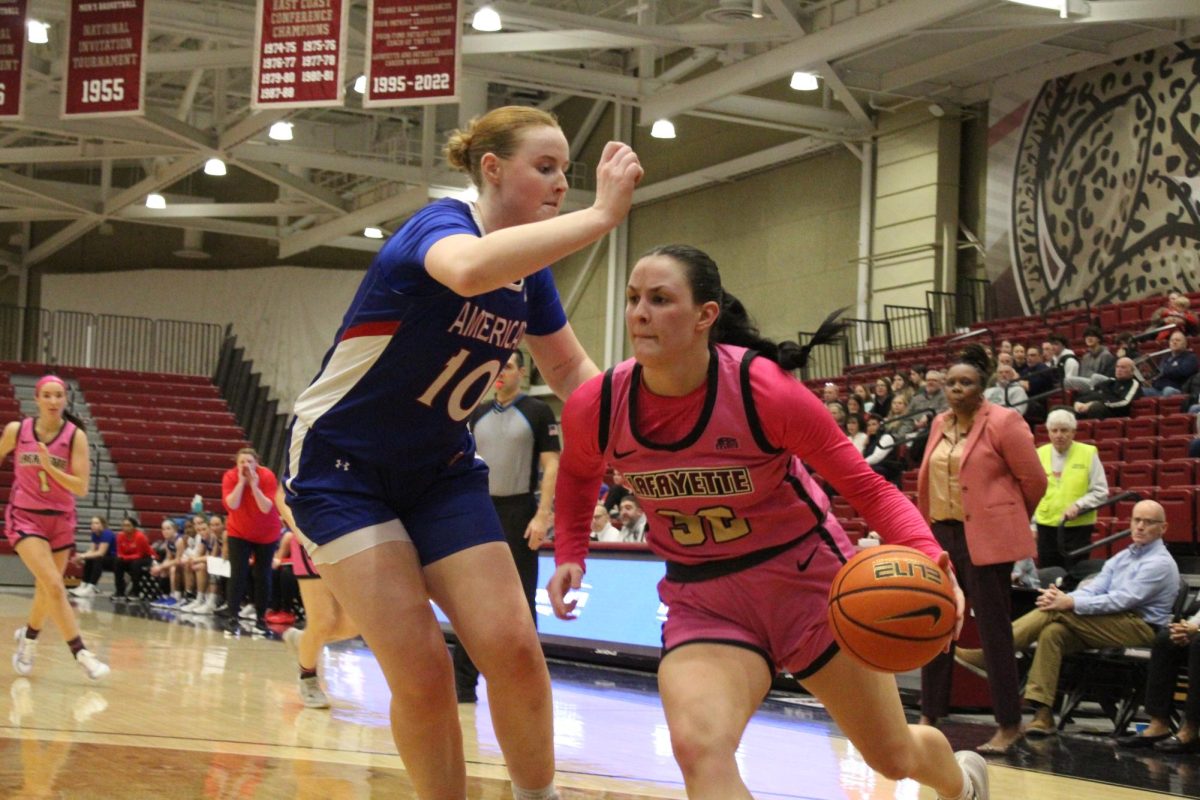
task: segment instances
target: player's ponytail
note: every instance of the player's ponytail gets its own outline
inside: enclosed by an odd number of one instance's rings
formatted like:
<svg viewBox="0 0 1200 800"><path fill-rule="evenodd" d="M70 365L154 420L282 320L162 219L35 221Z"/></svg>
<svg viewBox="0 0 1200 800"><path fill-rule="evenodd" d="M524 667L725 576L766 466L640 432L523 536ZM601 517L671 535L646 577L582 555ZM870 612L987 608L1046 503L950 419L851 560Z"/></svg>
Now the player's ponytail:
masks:
<svg viewBox="0 0 1200 800"><path fill-rule="evenodd" d="M740 300L722 287L719 270L715 262L707 253L688 245L675 244L656 247L642 256L666 256L682 264L696 304L716 302L720 309L718 319L709 332L710 342L739 346L754 350L779 364L783 369L794 370L804 366L812 349L817 345L830 341L841 333L845 325L836 319L845 309L834 311L821 325L808 343L802 346L792 341L775 342L762 335Z"/></svg>

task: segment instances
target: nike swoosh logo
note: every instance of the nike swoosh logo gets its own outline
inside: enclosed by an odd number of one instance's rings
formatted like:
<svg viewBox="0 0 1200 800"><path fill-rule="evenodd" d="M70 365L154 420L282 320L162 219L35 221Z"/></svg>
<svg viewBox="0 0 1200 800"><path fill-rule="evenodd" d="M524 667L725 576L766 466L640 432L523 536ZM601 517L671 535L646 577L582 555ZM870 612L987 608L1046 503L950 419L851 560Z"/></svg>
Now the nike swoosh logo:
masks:
<svg viewBox="0 0 1200 800"><path fill-rule="evenodd" d="M798 570L802 572L806 570L815 556L819 548L814 548L805 561L801 562L798 559L796 563Z"/></svg>
<svg viewBox="0 0 1200 800"><path fill-rule="evenodd" d="M881 622L911 619L926 616L931 618L932 624L936 625L941 620L942 612L938 606L928 606L881 619Z"/></svg>
<svg viewBox="0 0 1200 800"><path fill-rule="evenodd" d="M636 449L632 449L628 451L622 452L614 449L613 453L613 457L618 459L627 457L637 451Z"/></svg>

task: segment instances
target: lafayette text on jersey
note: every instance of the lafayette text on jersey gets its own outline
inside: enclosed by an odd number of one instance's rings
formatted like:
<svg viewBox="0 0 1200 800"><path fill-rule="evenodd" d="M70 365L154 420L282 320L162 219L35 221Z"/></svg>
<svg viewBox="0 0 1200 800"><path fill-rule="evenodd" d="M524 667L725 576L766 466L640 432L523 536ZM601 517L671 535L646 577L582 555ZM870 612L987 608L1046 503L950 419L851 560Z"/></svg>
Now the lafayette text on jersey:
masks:
<svg viewBox="0 0 1200 800"><path fill-rule="evenodd" d="M75 499L71 492L48 475L41 466L34 429L35 421L31 416L21 420L14 456L14 479L11 500L12 505L19 509L66 512L75 509ZM64 420L62 427L54 440L46 444L53 465L62 471L70 474L71 449L77 427L69 421Z"/></svg>

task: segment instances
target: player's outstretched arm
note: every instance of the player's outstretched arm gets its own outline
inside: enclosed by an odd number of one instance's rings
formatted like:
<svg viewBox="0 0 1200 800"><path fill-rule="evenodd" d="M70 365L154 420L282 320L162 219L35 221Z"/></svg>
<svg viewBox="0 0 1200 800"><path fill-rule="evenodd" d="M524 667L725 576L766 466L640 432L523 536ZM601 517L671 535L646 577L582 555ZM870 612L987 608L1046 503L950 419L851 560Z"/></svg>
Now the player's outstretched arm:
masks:
<svg viewBox="0 0 1200 800"><path fill-rule="evenodd" d="M644 174L637 155L628 145L618 142L608 142L597 168L597 186L595 200L590 207L549 219L514 226L490 232L482 238L466 235L447 236L429 248L425 261L426 270L432 277L458 294L469 297L485 293L519 280L597 240L617 226L626 216L631 205L633 192Z"/></svg>

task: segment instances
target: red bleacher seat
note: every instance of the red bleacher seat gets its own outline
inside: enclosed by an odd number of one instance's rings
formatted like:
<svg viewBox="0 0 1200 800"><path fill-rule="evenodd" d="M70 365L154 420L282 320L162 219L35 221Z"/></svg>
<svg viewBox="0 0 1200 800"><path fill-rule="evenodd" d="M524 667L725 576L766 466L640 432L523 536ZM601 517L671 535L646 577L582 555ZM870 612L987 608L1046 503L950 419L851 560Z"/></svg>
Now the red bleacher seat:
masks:
<svg viewBox="0 0 1200 800"><path fill-rule="evenodd" d="M1123 453L1124 439L1108 439L1095 442L1098 449L1102 463L1109 463L1120 462L1123 458Z"/></svg>
<svg viewBox="0 0 1200 800"><path fill-rule="evenodd" d="M1195 472L1193 460L1183 460L1181 461L1159 461L1156 473L1156 485L1163 488L1194 485Z"/></svg>
<svg viewBox="0 0 1200 800"><path fill-rule="evenodd" d="M79 380L80 387L86 396L89 391L112 392L131 392L141 394L154 394L162 392L197 397L220 398L219 388L213 384L199 384L183 382L171 382L140 380L125 380L113 378L102 378L90 377Z"/></svg>
<svg viewBox="0 0 1200 800"><path fill-rule="evenodd" d="M1125 423L1125 435L1127 439L1146 438L1154 437L1157 433L1158 429L1158 419L1156 416L1127 419Z"/></svg>
<svg viewBox="0 0 1200 800"><path fill-rule="evenodd" d="M1183 405L1184 396L1180 395L1152 398L1155 400L1159 415L1162 416L1187 412Z"/></svg>
<svg viewBox="0 0 1200 800"><path fill-rule="evenodd" d="M1132 302L1130 303L1124 303L1118 306L1118 313L1120 325L1135 324L1141 323L1148 319L1148 315L1143 317L1138 302Z"/></svg>
<svg viewBox="0 0 1200 800"><path fill-rule="evenodd" d="M1167 521L1167 530L1164 536L1164 541L1173 543L1192 544L1196 541L1195 526L1195 490L1190 487L1161 488L1157 494L1157 501L1163 506Z"/></svg>
<svg viewBox="0 0 1200 800"><path fill-rule="evenodd" d="M1156 398L1148 397L1142 397L1134 401L1131 408L1131 418L1154 417L1158 417L1158 408Z"/></svg>
<svg viewBox="0 0 1200 800"><path fill-rule="evenodd" d="M1109 439L1119 439L1124 438L1125 420L1121 418L1111 418L1094 421L1092 436L1097 442Z"/></svg>
<svg viewBox="0 0 1200 800"><path fill-rule="evenodd" d="M1146 461L1124 462L1119 470L1118 485L1124 489L1138 489L1155 486L1155 476L1156 462Z"/></svg>
<svg viewBox="0 0 1200 800"><path fill-rule="evenodd" d="M916 492L918 487L918 470L913 469L903 472L901 478L901 487L903 491L909 491Z"/></svg>
<svg viewBox="0 0 1200 800"><path fill-rule="evenodd" d="M146 406L131 406L95 403L88 402L94 416L119 419L130 418L155 422L161 421L170 422L194 422L198 424L221 425L236 425L236 419L231 411L199 411L171 408L162 408Z"/></svg>
<svg viewBox="0 0 1200 800"><path fill-rule="evenodd" d="M222 466L197 466L191 463L181 465L167 464L146 464L123 461L116 465L118 473L123 480L138 479L174 481L179 482L194 481L219 485L225 472L233 465L233 457L227 457ZM3 479L0 475L0 484Z"/></svg>
<svg viewBox="0 0 1200 800"><path fill-rule="evenodd" d="M220 482L210 483L199 481L177 481L133 478L125 480L125 486L128 493L132 495L151 495L177 497L191 497L198 493L203 497L220 497L222 488Z"/></svg>
<svg viewBox="0 0 1200 800"><path fill-rule="evenodd" d="M1112 332L1120 327L1120 313L1118 308L1112 305L1108 305L1099 308L1099 323L1102 330L1108 332Z"/></svg>
<svg viewBox="0 0 1200 800"><path fill-rule="evenodd" d="M182 436L191 435L199 438L220 439L245 439L244 431L236 425L208 425L191 422L174 422L156 421L151 428L155 435L171 435ZM119 419L92 417L102 434L113 433L145 433L150 430L144 421L139 419Z"/></svg>
<svg viewBox="0 0 1200 800"><path fill-rule="evenodd" d="M1187 458L1188 449L1192 440L1192 436L1169 436L1158 440L1158 457L1163 460L1167 461Z"/></svg>
<svg viewBox="0 0 1200 800"><path fill-rule="evenodd" d="M155 465L178 465L185 464L209 467L221 467L226 470L233 467L236 449L218 453L196 452L172 452L151 448L116 447L110 446L109 450L119 469L126 463L135 463Z"/></svg>
<svg viewBox="0 0 1200 800"><path fill-rule="evenodd" d="M1157 442L1151 438L1131 438L1124 439L1123 450L1123 458L1127 461L1140 461L1157 459Z"/></svg>
<svg viewBox="0 0 1200 800"><path fill-rule="evenodd" d="M1101 460L1107 482L1110 487L1117 486L1118 473L1119 471L1118 463L1113 461L1106 461L1102 455ZM1111 507L1106 507L1108 511L1107 515L1111 515ZM1101 509L1102 515L1106 509Z"/></svg>
<svg viewBox="0 0 1200 800"><path fill-rule="evenodd" d="M1191 415L1185 414L1171 414L1171 415L1159 418L1159 435L1163 437L1179 435L1192 435L1195 427L1194 419Z"/></svg>
<svg viewBox="0 0 1200 800"><path fill-rule="evenodd" d="M1089 419L1082 419L1077 420L1076 439L1084 440L1091 438L1094 426L1094 421Z"/></svg>
<svg viewBox="0 0 1200 800"><path fill-rule="evenodd" d="M112 433L104 435L105 441L110 448L118 447L127 448L152 449L174 452L227 454L228 459L232 460L238 449L251 446L248 441L229 438L217 439L203 439L195 436L189 437L172 436L166 435Z"/></svg>

